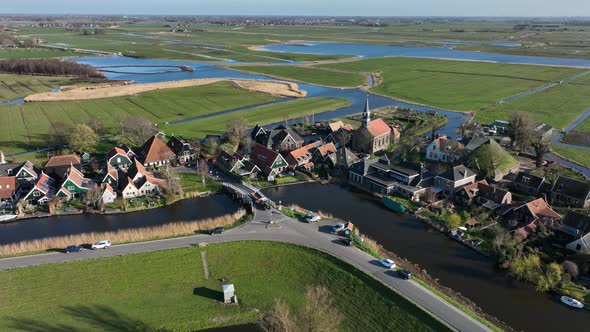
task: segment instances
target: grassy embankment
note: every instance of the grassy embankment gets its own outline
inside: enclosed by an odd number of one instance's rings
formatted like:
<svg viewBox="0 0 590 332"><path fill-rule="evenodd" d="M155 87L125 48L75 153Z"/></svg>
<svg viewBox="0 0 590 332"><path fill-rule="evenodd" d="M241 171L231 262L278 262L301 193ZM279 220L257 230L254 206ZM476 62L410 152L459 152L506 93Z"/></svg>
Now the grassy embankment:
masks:
<svg viewBox="0 0 590 332"><path fill-rule="evenodd" d="M0 102L3 102L23 98L31 94L45 92L49 92L61 86L69 85L75 83L72 79L68 78L58 77L32 76L24 75L0 74ZM0 59L2 56L0 52Z"/></svg>
<svg viewBox="0 0 590 332"><path fill-rule="evenodd" d="M160 128L167 133L172 133L189 137L204 137L207 135L215 135L224 133L226 129L226 125L229 120L235 117L239 117L247 121L249 128L257 124L266 125L280 122L286 119L294 119L315 113L317 114L345 107L351 105L350 101L344 99L317 97L290 101L278 104L264 106L239 112L221 115L190 122L173 125L164 125Z"/></svg>
<svg viewBox="0 0 590 332"><path fill-rule="evenodd" d="M4 116L5 121L0 122L0 144L5 154L19 152L52 145L51 136L60 128L61 124L70 125L87 122L93 117L97 117L101 122L104 129L101 135L116 134L119 120L128 115L134 115L146 117L156 123L161 123L198 116L212 114L232 109L266 103L276 100L276 98L268 94L253 92L237 88L228 83L224 82L203 86L175 89L170 89L146 92L135 96L108 98L95 100L42 103L44 102L0 106L0 111Z"/></svg>
<svg viewBox="0 0 590 332"><path fill-rule="evenodd" d="M79 57L87 55L85 54L72 52L54 49L40 48L0 48L0 59L11 59L32 58L36 59L41 58L48 58L71 57Z"/></svg>
<svg viewBox="0 0 590 332"><path fill-rule="evenodd" d="M361 86L367 83L366 77L358 73L351 73L336 71L326 70L313 67L283 66L229 66L229 68L243 71L268 75L276 78L283 79L293 80L301 82L309 82L315 84L334 87L340 87L349 88Z"/></svg>
<svg viewBox="0 0 590 332"><path fill-rule="evenodd" d="M572 161L588 168L590 168L590 151L585 149L567 147L555 145L552 145L551 148L552 150L563 157Z"/></svg>
<svg viewBox="0 0 590 332"><path fill-rule="evenodd" d="M584 71L583 69L522 65L407 58L382 58L323 65L318 67L358 72L381 72L383 82L370 90L377 93L414 102L457 111L476 111L476 119L487 122L497 119L506 119L510 110L530 111L538 120L545 121L556 127L561 127L574 120L583 110L579 106L585 102L590 102L589 96L570 84L565 84L501 105L495 104L501 100L563 79ZM556 107L561 111L556 113Z"/></svg>
<svg viewBox="0 0 590 332"><path fill-rule="evenodd" d="M187 248L19 269L0 273L0 330L161 330L190 331L213 327L236 325L256 321L272 304L274 299L282 297L296 312L303 308L305 287L321 283L329 289L336 300L335 304L344 318L340 328L345 331L446 331L446 327L415 306L368 275L344 262L318 251L292 245L263 242L237 242L211 245L203 248ZM221 305L221 277L235 285L240 304L236 306ZM205 280L201 256L205 251L210 277Z"/></svg>

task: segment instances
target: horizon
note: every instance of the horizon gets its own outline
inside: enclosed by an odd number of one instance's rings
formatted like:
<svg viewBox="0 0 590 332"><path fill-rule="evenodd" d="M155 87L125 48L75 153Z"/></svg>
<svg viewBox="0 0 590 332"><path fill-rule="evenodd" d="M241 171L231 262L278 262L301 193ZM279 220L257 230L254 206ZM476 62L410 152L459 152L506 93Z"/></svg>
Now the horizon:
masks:
<svg viewBox="0 0 590 332"><path fill-rule="evenodd" d="M563 0L558 3L548 0L541 0L533 2L529 0L498 0L491 2L478 3L468 0L452 0L443 2L435 0L421 0L411 3L398 4L383 0L368 0L362 3L358 3L351 0L327 0L319 2L314 0L302 0L295 6L286 6L271 0L261 0L245 2L237 0L204 0L196 2L189 0L171 0L147 4L140 0L128 0L123 2L116 0L104 0L99 3L64 0L53 0L50 5L44 0L22 0L17 3L13 2L4 4L0 11L0 15L27 15L42 16L65 15L162 16L259 16L298 17L451 17L525 18L583 18L589 16L578 16L583 12L590 13L590 2L579 0ZM383 15L385 11L392 14Z"/></svg>

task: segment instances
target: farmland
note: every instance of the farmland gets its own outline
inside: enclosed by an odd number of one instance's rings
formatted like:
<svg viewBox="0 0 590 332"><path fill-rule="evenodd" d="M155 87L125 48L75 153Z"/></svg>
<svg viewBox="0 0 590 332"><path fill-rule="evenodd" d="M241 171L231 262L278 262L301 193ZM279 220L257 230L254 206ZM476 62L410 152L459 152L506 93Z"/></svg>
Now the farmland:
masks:
<svg viewBox="0 0 590 332"><path fill-rule="evenodd" d="M263 242L236 242L232 243L209 245L205 248L187 248L19 269L0 273L0 321L0 330L157 330L190 331L255 322L272 304L274 299L282 298L298 313L304 303L304 291L307 286L319 284L326 286L337 300L333 302L344 319L340 327L341 331L373 331L398 330L443 331L448 329L418 308L368 275L345 263L321 252L292 245ZM240 306L225 306L219 303L221 293L221 277L235 284ZM210 277L205 280L200 251L206 251Z"/></svg>
<svg viewBox="0 0 590 332"><path fill-rule="evenodd" d="M309 82L315 84L336 87L346 87L348 88L360 86L367 83L367 79L363 75L356 73L350 73L338 71L331 71L313 67L291 66L241 66L231 66L230 68L239 70L249 72L267 75L277 78L293 80L301 82Z"/></svg>
<svg viewBox="0 0 590 332"><path fill-rule="evenodd" d="M54 77L34 76L17 75L5 74L0 74L0 102L18 99L34 93L47 92L51 91L58 87L66 85L72 84L74 80L67 78Z"/></svg>
<svg viewBox="0 0 590 332"><path fill-rule="evenodd" d="M182 135L188 137L196 137L201 138L207 135L219 135L225 132L227 123L231 118L239 117L245 120L250 128L257 124L266 125L280 122L286 119L296 119L305 116L309 116L313 113L318 114L324 112L330 111L351 105L349 101L344 99L328 98L309 98L290 101L278 104L264 106L252 109L237 112L174 125L163 125L160 129L169 134Z"/></svg>
<svg viewBox="0 0 590 332"><path fill-rule="evenodd" d="M224 82L198 87L162 90L153 91L134 96L99 99L95 100L42 103L30 103L19 105L10 105L0 106L0 110L5 114L5 121L0 122L0 143L5 153L14 153L51 145L53 134L65 126L87 122L93 117L99 119L104 129L101 135L115 134L121 119L128 115L142 116L160 124L166 122L215 113L237 108L267 103L277 99L269 94L258 93L236 88L229 83Z"/></svg>
<svg viewBox="0 0 590 332"><path fill-rule="evenodd" d="M567 147L555 145L552 145L551 149L563 157L567 159L577 163L585 167L590 168L590 152L586 149Z"/></svg>

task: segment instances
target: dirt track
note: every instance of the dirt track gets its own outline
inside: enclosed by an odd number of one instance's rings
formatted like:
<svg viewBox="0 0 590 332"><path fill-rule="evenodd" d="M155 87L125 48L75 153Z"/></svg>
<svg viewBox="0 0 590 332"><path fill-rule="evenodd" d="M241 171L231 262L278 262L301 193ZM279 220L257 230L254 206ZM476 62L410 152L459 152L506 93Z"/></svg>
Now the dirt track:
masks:
<svg viewBox="0 0 590 332"><path fill-rule="evenodd" d="M190 87L210 84L218 82L230 82L241 88L252 91L262 92L284 97L292 97L301 98L307 95L306 91L300 90L297 84L293 83L278 81L246 80L219 79L200 79L169 82L138 84L107 83L94 85L71 87L65 88L61 91L57 92L42 93L30 95L24 98L25 102L69 101L117 97L137 94L149 91L165 89Z"/></svg>

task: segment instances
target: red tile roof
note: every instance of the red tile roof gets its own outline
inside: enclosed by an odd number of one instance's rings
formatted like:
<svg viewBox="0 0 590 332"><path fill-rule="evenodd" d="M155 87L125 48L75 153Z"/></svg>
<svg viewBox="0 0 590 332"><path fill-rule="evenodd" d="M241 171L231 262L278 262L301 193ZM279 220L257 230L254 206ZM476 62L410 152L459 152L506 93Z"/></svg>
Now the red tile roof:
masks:
<svg viewBox="0 0 590 332"><path fill-rule="evenodd" d="M522 235L524 239L526 239L532 234L536 233L537 229L537 225L538 219L535 219L530 223L524 226L517 229L517 232L521 235Z"/></svg>
<svg viewBox="0 0 590 332"><path fill-rule="evenodd" d="M340 129L342 129L346 131L350 131L353 129L351 125L349 124L345 124L343 121L339 120L340 121L333 122L329 124L329 127L332 132L335 132L339 130Z"/></svg>
<svg viewBox="0 0 590 332"><path fill-rule="evenodd" d="M5 199L11 198L13 195L16 189L16 184L17 184L15 176L11 176L7 177L0 177L0 198Z"/></svg>
<svg viewBox="0 0 590 332"><path fill-rule="evenodd" d="M265 174L269 174L271 170L271 167L279 155L278 153L263 146L264 145L256 144L251 154L251 161L262 170Z"/></svg>
<svg viewBox="0 0 590 332"><path fill-rule="evenodd" d="M122 149L118 147L115 147L113 148L107 152L106 157L107 161L109 160L113 157L117 155L119 155L124 156L128 158L127 153Z"/></svg>
<svg viewBox="0 0 590 332"><path fill-rule="evenodd" d="M317 152L318 150L322 157L324 157L329 154L332 153L336 153L336 149L335 145L331 142L330 143L322 145L323 146L318 147Z"/></svg>
<svg viewBox="0 0 590 332"><path fill-rule="evenodd" d="M533 215L537 218L546 219L544 218L553 219L557 219L562 217L551 208L546 201L542 198L537 199L532 201L526 204L526 205Z"/></svg>
<svg viewBox="0 0 590 332"><path fill-rule="evenodd" d="M54 190L55 180L46 174L46 173L42 172L41 175L37 181L35 185L35 188L46 194Z"/></svg>
<svg viewBox="0 0 590 332"><path fill-rule="evenodd" d="M168 161L176 157L174 153L165 143L155 136L154 136L144 143L144 145L140 149L139 155L141 156L141 160L143 164L147 164L162 161Z"/></svg>
<svg viewBox="0 0 590 332"><path fill-rule="evenodd" d="M81 160L79 156L75 155L65 155L61 156L57 156L51 157L47 163L46 163L45 167L50 167L65 166L80 164Z"/></svg>
<svg viewBox="0 0 590 332"><path fill-rule="evenodd" d="M105 186L105 191L109 191L111 194L115 194L115 192L111 185L107 183Z"/></svg>
<svg viewBox="0 0 590 332"><path fill-rule="evenodd" d="M380 118L379 118L372 120L369 124L368 128L367 128L373 137L377 137L385 134L390 132L391 130L389 126Z"/></svg>

